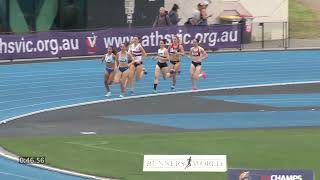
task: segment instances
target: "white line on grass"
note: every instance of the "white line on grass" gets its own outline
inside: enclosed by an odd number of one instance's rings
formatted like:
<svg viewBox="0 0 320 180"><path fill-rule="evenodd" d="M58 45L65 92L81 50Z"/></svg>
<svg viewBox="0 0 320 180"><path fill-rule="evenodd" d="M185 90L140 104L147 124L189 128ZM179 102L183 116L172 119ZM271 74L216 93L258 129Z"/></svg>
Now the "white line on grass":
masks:
<svg viewBox="0 0 320 180"><path fill-rule="evenodd" d="M104 147L95 146L90 144L79 143L75 142L66 142L64 143L69 144L81 146L89 148L102 150L111 151L119 152L123 153L132 154L136 155L143 156L144 154L136 152L135 152L124 150L114 148Z"/></svg>

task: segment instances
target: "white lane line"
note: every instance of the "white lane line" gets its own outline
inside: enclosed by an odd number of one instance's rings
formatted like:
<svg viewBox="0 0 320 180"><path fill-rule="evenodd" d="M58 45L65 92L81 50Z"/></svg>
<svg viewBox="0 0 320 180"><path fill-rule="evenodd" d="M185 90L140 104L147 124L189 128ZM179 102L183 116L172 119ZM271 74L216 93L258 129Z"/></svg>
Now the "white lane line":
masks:
<svg viewBox="0 0 320 180"><path fill-rule="evenodd" d="M85 72L90 73L94 73L99 72L98 69L101 72L102 69L103 71L103 68L99 69L98 67L94 69L96 71L88 71L84 70L80 72L76 72L76 73L68 69L67 69L64 71L62 71L66 73L54 73L50 74L50 72L45 73L45 72L42 74L37 74L36 72L30 71L32 70L27 71L28 73L29 74L22 75L18 75L14 76L4 75L0 74L0 75L4 77L0 77L1 78L22 78L26 77L43 76L52 76L69 75L73 75L77 73ZM70 72L65 72L68 71ZM33 73L30 73L31 72Z"/></svg>
<svg viewBox="0 0 320 180"><path fill-rule="evenodd" d="M54 85L35 86L27 87L29 88L24 87L14 88L2 90L0 90L0 93L3 94L1 97L7 97L12 94L9 92L21 90L24 92L28 93L28 91L32 89L45 88L51 88L53 87L64 88L68 90L70 89L86 89L93 86L96 87L102 87L103 85L103 80L99 81L91 81L87 82L79 83L75 80L72 81L76 83L62 85L60 84L56 85L58 84L51 83ZM213 84L214 83L222 82L225 83L239 82L239 80L234 78L227 78L229 77L223 78L218 78L213 75L206 78L207 82L209 80L213 80ZM242 82L243 81L252 81L249 83L266 83L266 81L267 80L262 80L258 78L264 75L259 75L261 76L247 76L249 77L241 76L237 76L237 78L240 78ZM179 86L188 85L191 83L188 79L182 77L188 77L186 76L180 76L180 81ZM152 87L147 85L145 86L144 87L142 83L141 85L136 87L136 89L142 88L140 89L149 88ZM31 94L37 94L41 92L49 92L51 91L32 91ZM318 76L313 77L315 78L309 79L306 81L310 81L319 80ZM285 76L276 77L277 79L282 78L288 78ZM16 94L14 95L21 95L21 93ZM63 89L59 89L59 91L63 91ZM74 86L79 86L76 88L74 88ZM58 91L56 90L53 90L50 92L54 91ZM251 77L253 78L248 78ZM85 87L80 87L83 86Z"/></svg>
<svg viewBox="0 0 320 180"><path fill-rule="evenodd" d="M304 70L311 69L300 65L289 66L286 64L282 64L278 66L269 66L267 67L272 67L272 69L264 69L263 71L267 72L271 72L275 70L282 70L285 68L291 70ZM243 68L246 68L246 71L250 72L253 71L253 72L258 71L252 67L251 68L249 64L244 64L246 65L245 67L241 68L238 66L236 68L232 68L232 71L230 72L242 72L243 70ZM47 78L47 77L52 78L58 76L71 74L69 75L73 75L77 74L72 72L70 73L53 74L49 74L47 73L42 75L44 76ZM97 73L97 74L103 72L104 70L104 68L97 68L96 71L85 72L94 74ZM0 77L1 78L3 78L3 80L10 78L20 78L24 76L11 77L3 76L5 77ZM208 68L212 69L210 68L214 67L209 64L205 64L204 68ZM28 75L28 77L31 76L40 77L41 75L32 73L31 75ZM185 66L181 67L181 70L188 70L189 68L188 66ZM215 71L219 72L222 71L222 72L226 71L222 69L218 69ZM145 66L148 68L153 68L153 65L149 66ZM314 66L310 66L315 69L317 68ZM218 66L216 67L220 67L222 66ZM226 67L230 68L229 66ZM44 79L46 78L41 77Z"/></svg>
<svg viewBox="0 0 320 180"><path fill-rule="evenodd" d="M145 154L141 153L135 152L124 150L119 149L115 148L105 147L101 147L87 144L72 142L66 142L64 143L69 144L81 146L89 148L102 150L111 151L119 152L124 153L136 155L142 156Z"/></svg>
<svg viewBox="0 0 320 180"><path fill-rule="evenodd" d="M236 96L235 99L228 99L233 97L229 97L229 96L225 99L218 95L219 96L212 96L212 100L213 99L228 101L234 101L238 102L242 101L249 102L261 102L259 101L266 102L302 102L307 101L309 102L311 100L320 100L320 98L311 98L313 97L307 98L282 98L284 99L278 98L274 98L276 99L271 98L269 99L265 98L259 99L260 98L254 99L256 98L248 99L237 99L237 97L241 96L246 97L249 95L234 95ZM316 102L320 102L320 101L316 101ZM293 95L295 94L290 94ZM232 94L231 96L233 96ZM248 98L250 98L249 96ZM315 101L311 101L313 102Z"/></svg>
<svg viewBox="0 0 320 180"><path fill-rule="evenodd" d="M9 173L5 172L1 172L0 170L0 174L7 175L7 176L11 176L22 179L33 180L40 180L42 179L38 179L29 177L16 174Z"/></svg>
<svg viewBox="0 0 320 180"><path fill-rule="evenodd" d="M41 73L56 72L74 71L79 71L90 70L97 69L96 67L92 67L90 68L75 68L65 69L67 68L56 70L51 70L51 69L48 71L49 70L45 71L32 71L35 73ZM10 72L12 73L0 73L2 75L9 75L13 74L12 75L21 74L27 74L31 71L28 69L30 71L19 71L21 72L17 71L17 72L15 71L14 73ZM38 67L42 69L43 69L51 67L51 68L53 67L49 66L47 67Z"/></svg>
<svg viewBox="0 0 320 180"><path fill-rule="evenodd" d="M46 93L56 93L62 91L60 92L65 92L67 90L74 90L89 89L102 88L103 86L102 84L98 86L93 86L79 87L73 88L61 89L57 89L42 91L35 91L29 92L31 91L24 91L22 94L21 92L19 93L7 94L0 96L0 99L5 97L12 96L17 96L21 95L24 96L28 96L29 94L33 94L33 95L37 94Z"/></svg>
<svg viewBox="0 0 320 180"><path fill-rule="evenodd" d="M49 92L64 91L64 89L56 89L48 91L33 91L31 92L26 90L28 89L24 88L15 88L13 89L8 89L1 91L2 96L0 96L0 98L5 97L12 96L21 95L21 93L12 93L10 94L11 91L18 90L24 90L24 93L25 95L30 94L37 94ZM88 82L84 83L76 83L72 85L76 85L79 87L73 88L67 88L67 90L72 90L87 89L101 87L103 86L101 82L99 86L90 86L91 83L96 84L99 82L95 82L89 83L91 82ZM236 80L233 78L219 78L212 76L213 77L210 76L206 79L211 80L209 79L214 79L214 83L221 82L238 82L238 80ZM185 78L182 77L187 77L187 75L180 75L181 80L180 81L179 86L186 84L189 84L183 82L188 82L190 81ZM148 86L137 86L136 89L142 88L140 89L142 89L150 87ZM55 85L51 86L45 86L46 88L53 87L59 87L62 85ZM246 80L256 80L256 78L250 79L243 76L241 79L246 78ZM33 89L42 87L44 86L33 87L35 86L28 88L29 89ZM317 80L320 78L316 78L313 80ZM85 85L85 87L81 87L81 85ZM230 79L231 79L231 81L227 80ZM307 80L310 81L314 81L312 80ZM239 77L240 79L240 76L236 76ZM66 88L66 86L63 87ZM259 76L254 76L257 77Z"/></svg>
<svg viewBox="0 0 320 180"><path fill-rule="evenodd" d="M77 83L67 84L53 85L49 86L51 85L47 86L49 85L41 86L33 86L29 88L24 87L20 88L18 88L8 89L0 91L0 93L5 92L7 92L17 90L24 90L24 92L27 88L28 90L31 89L44 88L55 87L59 87L63 86L64 87L68 86L83 85L89 86L91 84L96 84L99 82L94 82L90 83L91 81L88 82L88 81L85 83ZM73 80L74 82L77 80Z"/></svg>
<svg viewBox="0 0 320 180"><path fill-rule="evenodd" d="M60 100L48 101L40 103L34 104L25 105L21 106L11 106L10 108L2 109L1 108L0 112L9 111L17 109L32 107L38 106L55 103L70 101L85 99L98 98L102 100L105 99L100 95L96 95L94 96L88 96L73 98ZM42 99L43 99L47 97L56 97L70 95L80 95L84 93L89 93L87 92L82 92L78 93L73 93L57 95L52 95L39 97L22 99L6 101L4 102L0 102L0 104L14 102L19 102L25 100ZM143 94L147 93L148 95L149 91L145 91L145 89L149 89L151 87L147 86L139 86L141 87L137 88L136 89L137 92L140 88L141 89L143 90L138 92L142 94ZM217 82L237 82L237 80L233 80L231 81L214 81ZM191 83L180 83L180 86L184 86L189 84ZM185 90L189 88L181 88L182 91L187 91ZM209 86L210 86L210 84L206 85ZM251 80L255 80L257 79L253 79ZM203 86L204 88L207 86ZM258 80L257 83L259 83ZM176 89L179 90L181 89ZM94 94L96 93L91 93Z"/></svg>
<svg viewBox="0 0 320 180"><path fill-rule="evenodd" d="M23 83L15 83L14 85L22 86L25 85L29 85L44 84L52 83L53 84L63 84L67 82L83 81L89 82L88 81L88 79L80 79L74 78L76 79L70 79L58 81L53 80L51 81L43 81L35 82L29 83L31 82ZM8 84L4 85L0 85L0 87L9 87L13 85L11 84ZM93 77L95 78L90 78L90 80L97 80L102 78L100 77ZM37 86L40 87L42 86Z"/></svg>
<svg viewBox="0 0 320 180"><path fill-rule="evenodd" d="M300 98L302 99L260 99L250 100L246 100L244 101L251 102L262 102L260 101L265 102L307 102L305 101L310 102L310 100L320 100L320 98L304 98L306 99ZM316 102L320 103L320 101L313 101L311 102ZM243 101L241 100L233 100L236 101Z"/></svg>
<svg viewBox="0 0 320 180"><path fill-rule="evenodd" d="M221 64L229 64L233 66L236 65L240 65L245 63L249 63L251 64L245 64L249 66L252 65L262 65L264 64L260 62L264 62L268 65L277 64L285 64L287 63L282 61L289 61L289 59L276 59L278 60L270 59L263 59L261 60L253 59L251 60L245 60L231 61L233 60L223 62L215 61L206 61L206 66L211 67ZM31 74L20 76L10 76L13 77L27 77L34 76L47 75L45 76L52 75L70 74L74 74L73 73L49 74L52 72L58 72L73 71L77 71L77 70L81 71L89 69L98 69L96 68L79 68L75 69L67 69L55 71L36 71ZM310 58L311 59L305 58L302 59L299 59L298 62L302 61L301 62L305 63L306 60L313 60L317 62L318 62L318 59L314 58L316 59ZM13 73L0 73L0 75L7 75L7 76L11 74L15 75L21 73L22 75L22 72L17 72ZM36 74L39 72L43 73L45 74ZM291 63L295 60L290 60L290 64ZM191 61L189 60L184 60L189 62ZM96 61L94 60L93 60L91 61Z"/></svg>
<svg viewBox="0 0 320 180"><path fill-rule="evenodd" d="M149 97L162 96L176 94L182 94L198 92L214 91L221 90L240 89L247 88L266 87L277 86L286 85L290 85L309 84L320 83L320 81L305 81L303 82L297 82L277 83L264 84L254 85L232 86L228 87L214 88L202 89L195 91L188 90L186 91L170 92L154 94L140 95L121 98L116 98L99 100L68 105L57 107L45 109L28 113L21 115L16 116L0 121L1 122L5 121L6 122L7 122L20 118L44 112L52 111L60 109L64 109L72 107L76 107L86 105L96 104L99 103L117 101L122 101L134 99L144 98Z"/></svg>
<svg viewBox="0 0 320 180"><path fill-rule="evenodd" d="M70 93L64 93L60 94L56 92L58 90L53 90L54 94L56 95L47 94L42 96L32 96L29 98L24 98L12 99L5 101L0 101L0 104L15 102L19 102L28 100L41 99L53 97L67 96L68 95L72 96L76 95L80 95L84 93L88 93L88 91L85 92L71 93L75 91L73 91ZM59 91L66 92L64 91L83 89L91 89L95 87L99 87L103 88L102 83L98 86L88 86L88 83L85 83L86 87L76 88L67 88L66 90L62 89L59 89ZM190 84L189 80L185 79L180 81L179 86L184 87L186 87L181 89L188 89L187 86L187 85L191 85ZM230 78L232 80L220 80L222 81L215 80L214 83L221 82L237 82L237 80ZM23 93L23 96L26 96L26 94L39 94L41 91L35 91L31 92ZM143 89L147 89L151 87L149 86L142 86L144 85L136 87L136 90ZM7 95L0 96L0 98L3 97L5 98L6 97L10 96L10 94L5 94ZM246 79L246 81L256 80L256 78L252 78L254 79ZM214 79L216 79L213 77L211 78L207 78L207 80ZM16 93L18 94L13 94L16 95L21 95L21 93ZM42 91L43 92L53 92L51 91Z"/></svg>
<svg viewBox="0 0 320 180"><path fill-rule="evenodd" d="M82 74L76 75L76 73L68 73L51 75L49 74L42 74L44 75L34 74L25 76L9 77L0 77L1 81L1 82L5 83L6 82L14 82L21 81L21 78L26 77L35 77L31 79L34 80L42 80L55 79L53 80L64 78L70 78L75 77L73 78L78 79L78 77L86 77L94 75L98 75L103 73L103 69L99 70L85 73L89 73L84 75ZM264 73L272 72L276 71L278 74L277 70L284 70L287 72L299 72L298 70L302 70L301 72L305 72L303 70L307 70L308 69L301 66L285 66L285 70L284 67L273 67L272 69L268 69L258 72L266 72ZM231 69L233 70L226 73L225 70L219 69L215 70L215 72L222 72L228 74L236 74L239 72L243 72L243 68L238 68L234 69ZM257 73L257 71L255 68L251 68L247 66L246 73ZM212 66L206 64L203 69L211 69ZM190 68L186 67L182 67L181 69L182 71L186 71ZM68 75L68 74L72 75L73 76L63 77L61 76ZM90 75L87 74L92 74Z"/></svg>
<svg viewBox="0 0 320 180"><path fill-rule="evenodd" d="M78 74L73 73L71 76L63 76L59 75L51 76L46 75L44 76L36 76L32 78L28 78L28 79L22 81L37 81L48 80L54 79L52 80L63 79L69 78L76 79L85 79L81 77L92 77L94 75L99 75L103 76L103 70L100 71L95 72L97 73L90 73L90 74L86 72L82 72ZM21 77L17 78L13 78L9 77L7 78L3 78L6 80L1 80L1 83L8 83L21 82L22 80Z"/></svg>
<svg viewBox="0 0 320 180"><path fill-rule="evenodd" d="M88 79L84 77L88 77L96 76L100 77L94 79L100 79L103 75L103 70L90 75L78 75L65 77L61 77L60 75L57 77L51 77L47 75L46 74L46 78L34 78L26 80L28 81L33 81L31 82L20 83L22 79L16 78L18 79L13 79L5 80L1 81L2 85L0 85L0 87L9 87L13 85L19 84L20 85L39 84L46 83L53 83L53 84L66 82L75 81L84 81ZM300 68L291 68L285 67L288 69L279 68L275 68L266 70L258 71L254 69L247 69L244 75L243 73L244 69L239 69L226 72L225 70L218 69L213 72L212 74L218 74L226 76L229 75L243 75L245 76L250 75L261 76L265 76L266 73L272 73L272 76L279 75L286 75L291 72L295 72L297 74L301 72L302 73L306 73L306 70L309 70L308 75L315 75L313 74L319 75L319 72L315 71L314 73L311 73L309 69L298 67ZM189 68L181 68L181 70L179 71L187 72ZM211 68L209 66L206 66L202 69L206 70ZM276 71L279 70L281 71Z"/></svg>
<svg viewBox="0 0 320 180"><path fill-rule="evenodd" d="M275 68L267 70L259 71L259 73L263 73L272 72L278 69L280 70L284 70L282 69L284 68L279 67ZM228 75L239 74L234 72L243 72L243 69L237 69L237 71L225 72L222 74L226 75ZM246 73L247 75L252 74L257 74L256 70L252 69L253 68L248 68L246 71ZM25 84L30 84L45 83L52 82L54 81L42 81L44 82L27 83L22 83ZM292 72L290 71L294 72L298 73L299 72L292 69L295 69L291 67L288 71L287 69L285 73ZM298 67L294 66L296 69L300 69L305 70L305 68L301 68L301 66L296 66ZM281 72L276 72L276 74L284 74ZM0 85L1 86L5 87L11 85ZM49 77L51 78L41 78L44 79L50 79L54 77ZM214 72L216 73L220 72L219 71L219 69ZM80 76L79 77L84 76L88 76L86 75L78 75ZM59 82L66 82L64 81L57 81ZM55 81L53 82L56 83L58 82L56 81ZM96 71L97 73L101 71ZM15 80L10 81L13 82L11 81L15 82ZM74 77L78 77L78 76L74 76ZM75 78L73 79L77 79L79 78ZM183 71L185 70L183 69L182 69ZM187 67L186 70L188 69ZM303 72L305 71L300 71ZM208 67L210 67L209 65ZM59 76L58 78L60 78ZM21 83L20 85L22 85Z"/></svg>
<svg viewBox="0 0 320 180"><path fill-rule="evenodd" d="M71 75L76 74L71 70L73 69L66 69L63 71L61 71L65 73L53 73L46 71L45 70L43 74L37 74L37 72L32 72L32 74L31 75L29 71L27 75L12 76L4 75L4 77L0 77L1 78L8 78L6 77L13 78L31 77L34 76L48 76L67 75ZM274 63L270 62L265 62L267 63L263 64L256 62L248 64L244 64L248 61L236 61L241 63L236 63L228 62L226 62L231 64L226 66L232 66L245 65L250 71L250 66L255 66L260 65L258 66L266 65L272 67L279 67L279 69L282 69L283 67L287 67L289 66L284 62L278 62ZM218 62L212 61L208 61L204 63L206 67L218 67L222 66L219 64L227 64L224 62ZM97 73L103 71L104 68L102 67L98 67L98 66L95 68L89 68L94 70L96 71L85 71L85 69L81 71L82 72L93 73ZM296 65L292 65L288 67L290 67L296 69L304 69L305 67L306 66ZM67 74L65 71L71 71L70 73L67 72ZM273 64L280 64L275 66ZM305 63L305 61L302 61L302 63ZM75 72L78 73L81 73L79 72ZM0 74L1 76L2 74L2 73Z"/></svg>
<svg viewBox="0 0 320 180"><path fill-rule="evenodd" d="M37 104L33 104L21 106L14 106L9 108L3 109L0 110L0 112L23 108L28 107L32 107L42 105L55 103L60 102L70 101L77 100L93 98L97 98L102 99L102 96L98 95L94 96L88 96L68 99L58 100L52 101L39 103ZM82 92L78 93L73 93L56 95L50 96L52 95L39 97L32 98L28 98L15 100L6 101L3 103L18 102L25 100L39 99L40 98L42 99L48 97L56 97L68 95L80 95L84 93ZM146 93L149 93L149 91L145 91L145 89L149 89L149 86L140 86L136 88L137 92L140 88L141 89L143 90L138 92L142 94ZM226 81L228 80L220 81L213 81L216 82L236 82L238 81L233 79L232 81ZM189 82L187 83L180 83L180 86L184 86L190 84ZM176 90L180 90L184 91L188 88L179 88ZM254 81L250 83L259 83L259 81L254 82ZM205 84L202 88L206 88L206 86ZM251 80L256 80L255 78ZM312 81L312 82L314 81L310 80L308 81ZM210 84L207 85L208 86L210 86ZM98 86L101 87L102 89L102 86ZM3 104L1 101L0 104L2 103ZM165 91L164 89L163 91Z"/></svg>
<svg viewBox="0 0 320 180"><path fill-rule="evenodd" d="M43 100L46 98L58 97L63 96L69 96L73 97L79 95L88 94L88 91L84 92L79 92L73 93L57 94L53 95L47 94L49 95L35 97L27 98L21 98L13 100L4 101L0 101L0 104L10 103L12 102L16 102L27 101L34 100L38 99ZM89 94L95 94L95 92L91 92L90 90L91 93ZM48 103L52 101L47 102L46 100L46 103ZM99 91L95 89L98 93ZM65 98L64 100L66 100ZM34 105L36 105L35 103Z"/></svg>
<svg viewBox="0 0 320 180"><path fill-rule="evenodd" d="M92 96L77 98L75 98L60 100L46 102L35 104L26 105L22 106L18 106L5 109L1 109L0 112L7 111L9 111L22 108L33 107L41 105L44 105L49 104L62 102L67 101L80 100L82 99L95 98L103 97L100 95L98 96Z"/></svg>
<svg viewBox="0 0 320 180"><path fill-rule="evenodd" d="M55 82L54 82L49 85L44 85L28 87L29 88L24 87L18 88L11 88L5 89L0 91L0 93L4 93L16 90L22 90L26 91L28 89L44 88L57 87L61 87L62 85ZM216 78L214 74L218 72L214 72L213 75L208 77L207 80L213 79L218 80L214 82L239 82L239 80L237 79L237 80L233 77L229 77L227 76L231 74L224 73L223 76L224 74L223 78ZM245 77L246 79L245 80L257 80L255 81L253 82L260 82L258 81L257 81L258 77L265 77L265 74L259 74L257 75L255 74L251 76L248 75L243 75L245 76L235 74L237 78L239 78L243 79L241 80L243 81ZM83 83L77 83L77 78L73 80L68 80L68 82L76 82L76 83L69 84L63 85L64 87L68 85L72 86L77 85L83 85L87 86L90 84L96 84L100 82L96 81L87 81ZM268 76L268 78L274 77L277 78L286 78L290 76L282 76L278 75L276 76ZM317 73L310 73L307 75L313 75L317 76L313 78L318 79L319 79L319 74ZM101 77L93 78L95 79L101 79L102 82L102 78ZM183 75L180 77L187 77L187 75ZM246 76L251 77L253 78L246 78L248 77ZM27 84L30 85L32 85L32 83ZM186 78L185 81L188 81ZM44 82L40 82L38 83L42 83ZM304 70L303 73L305 73ZM298 73L300 72L295 72Z"/></svg>

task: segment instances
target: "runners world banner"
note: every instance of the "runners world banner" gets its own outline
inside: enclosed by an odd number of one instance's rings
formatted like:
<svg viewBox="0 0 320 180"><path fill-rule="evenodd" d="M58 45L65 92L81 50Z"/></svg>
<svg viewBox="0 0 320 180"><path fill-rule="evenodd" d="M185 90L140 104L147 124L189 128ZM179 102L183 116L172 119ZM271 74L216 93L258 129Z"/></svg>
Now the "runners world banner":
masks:
<svg viewBox="0 0 320 180"><path fill-rule="evenodd" d="M181 42L185 47L186 51L190 49L192 39L196 38L200 40L202 46L207 49L236 48L240 48L240 29L238 25L214 25L216 26L196 27L184 27L140 28L112 28L105 30L85 32L43 32L24 35L0 35L0 59L42 58L75 56L98 55L103 54L108 46L119 48L122 43L129 42L134 35L138 35L141 39L141 43L145 48L148 53L157 52L160 39L168 39L170 44L171 37L178 34Z"/></svg>

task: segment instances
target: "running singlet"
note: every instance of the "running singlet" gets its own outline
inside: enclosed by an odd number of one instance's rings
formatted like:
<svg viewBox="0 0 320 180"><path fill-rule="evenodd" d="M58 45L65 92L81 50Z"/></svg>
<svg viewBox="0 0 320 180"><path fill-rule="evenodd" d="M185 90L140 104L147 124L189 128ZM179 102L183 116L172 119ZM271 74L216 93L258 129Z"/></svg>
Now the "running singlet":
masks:
<svg viewBox="0 0 320 180"><path fill-rule="evenodd" d="M133 56L135 60L141 60L142 54L141 49L140 51L141 44L139 43L136 47L133 43L130 48L131 53Z"/></svg>
<svg viewBox="0 0 320 180"><path fill-rule="evenodd" d="M165 50L167 49L164 48L162 49L158 49L158 56L162 58L166 58L165 55ZM166 61L164 62L163 62L160 60L158 60L157 64L159 67L161 69L168 66Z"/></svg>
<svg viewBox="0 0 320 180"><path fill-rule="evenodd" d="M201 55L200 48L199 48L195 51L193 47L191 54L192 52L192 56L195 56L196 57Z"/></svg>
<svg viewBox="0 0 320 180"><path fill-rule="evenodd" d="M165 56L165 48L161 49L158 49L158 56L163 58L167 58Z"/></svg>
<svg viewBox="0 0 320 180"><path fill-rule="evenodd" d="M105 59L104 59L106 63L110 64L111 62L111 64L115 62L113 56L113 54L107 55L109 54L106 54Z"/></svg>
<svg viewBox="0 0 320 180"><path fill-rule="evenodd" d="M169 50L170 55L171 54L175 54L175 52L179 52L180 51L179 46L179 45L176 47L175 48L173 44L171 44Z"/></svg>
<svg viewBox="0 0 320 180"><path fill-rule="evenodd" d="M120 51L118 59L120 63L128 63L128 53L126 52L125 56L124 54L123 56L121 52Z"/></svg>

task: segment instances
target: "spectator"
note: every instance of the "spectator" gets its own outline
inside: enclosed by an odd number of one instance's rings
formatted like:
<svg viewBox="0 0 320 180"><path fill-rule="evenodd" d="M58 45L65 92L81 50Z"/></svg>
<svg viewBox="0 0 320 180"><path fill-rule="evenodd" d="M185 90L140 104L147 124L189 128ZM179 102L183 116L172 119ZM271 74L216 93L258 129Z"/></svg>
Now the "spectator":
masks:
<svg viewBox="0 0 320 180"><path fill-rule="evenodd" d="M207 5L205 5L200 11L200 19L197 25L202 26L207 26L208 24L207 20L209 20L207 19L213 15L207 15L207 10L206 12Z"/></svg>
<svg viewBox="0 0 320 180"><path fill-rule="evenodd" d="M200 25L208 25L207 20L207 19L212 16L210 15L211 16L207 16L206 10L208 6L209 2L207 1L202 2L204 3L199 3L197 6L197 10L194 11L196 12L194 12L192 17L187 20L189 21L185 24L190 24L195 26Z"/></svg>
<svg viewBox="0 0 320 180"><path fill-rule="evenodd" d="M160 7L159 14L156 18L154 22L153 27L157 27L170 26L172 25L169 17L167 13L167 12L164 7Z"/></svg>
<svg viewBox="0 0 320 180"><path fill-rule="evenodd" d="M202 3L203 8L207 9L208 5L212 2L209 0L210 1L207 0Z"/></svg>
<svg viewBox="0 0 320 180"><path fill-rule="evenodd" d="M170 23L171 21L172 25L177 25L181 19L182 18L179 18L178 12L177 12L179 8L180 7L176 4L174 4L170 12L169 13Z"/></svg>
<svg viewBox="0 0 320 180"><path fill-rule="evenodd" d="M200 12L202 8L202 3L199 3L197 6L197 8L194 12L191 18L187 19L189 20L184 24L197 25L199 22L201 17L200 16Z"/></svg>

